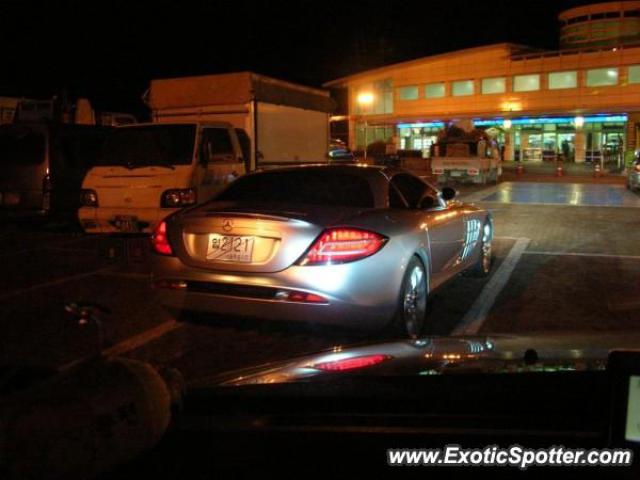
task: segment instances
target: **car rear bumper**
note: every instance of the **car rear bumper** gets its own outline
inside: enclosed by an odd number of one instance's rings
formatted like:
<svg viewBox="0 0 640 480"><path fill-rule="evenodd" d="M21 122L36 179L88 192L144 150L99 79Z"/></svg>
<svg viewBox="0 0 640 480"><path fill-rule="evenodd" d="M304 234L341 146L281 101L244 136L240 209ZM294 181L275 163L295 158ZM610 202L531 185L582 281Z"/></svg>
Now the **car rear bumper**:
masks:
<svg viewBox="0 0 640 480"><path fill-rule="evenodd" d="M151 233L158 222L177 210L178 209L142 208L134 208L128 209L115 207L111 208L103 207L81 207L78 211L78 218L81 226L86 233ZM136 226L135 230L129 231L119 228L116 222L116 217L130 217L135 218Z"/></svg>
<svg viewBox="0 0 640 480"><path fill-rule="evenodd" d="M309 304L219 295L171 290L167 290L162 293L162 304L166 307L179 311L192 311L239 317L255 318L272 321L299 322L314 324L334 325L357 330L369 330L383 327L391 320L392 311L387 312L375 307L364 307L337 302L333 300L328 304Z"/></svg>
<svg viewBox="0 0 640 480"><path fill-rule="evenodd" d="M154 255L152 260L154 267L153 279L155 287L163 290L160 296L162 304L176 310L207 312L217 314L287 321L337 325L355 329L373 329L383 327L391 320L397 308L399 290L403 272L399 265L397 271L381 280L375 260L371 258L349 264L320 267L309 267L293 266L280 272L265 274L248 274L211 272L184 266L178 258ZM310 293L327 299L322 303L304 303L278 299L277 292L293 292L291 291Z"/></svg>

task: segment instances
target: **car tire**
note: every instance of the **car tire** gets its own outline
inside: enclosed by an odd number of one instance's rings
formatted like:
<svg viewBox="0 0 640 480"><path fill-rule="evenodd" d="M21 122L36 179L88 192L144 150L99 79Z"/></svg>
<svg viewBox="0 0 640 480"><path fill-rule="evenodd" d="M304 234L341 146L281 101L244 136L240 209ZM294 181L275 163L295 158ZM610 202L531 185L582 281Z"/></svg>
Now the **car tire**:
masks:
<svg viewBox="0 0 640 480"><path fill-rule="evenodd" d="M427 312L428 291L427 274L424 264L417 256L413 256L407 265L401 287L400 292L398 309L392 323L392 334L397 337L414 339L419 337L425 328Z"/></svg>
<svg viewBox="0 0 640 480"><path fill-rule="evenodd" d="M480 254L478 259L474 265L470 268L469 272L472 276L481 278L489 276L493 263L492 240L493 242L493 223L489 217L483 225L481 230L480 249Z"/></svg>

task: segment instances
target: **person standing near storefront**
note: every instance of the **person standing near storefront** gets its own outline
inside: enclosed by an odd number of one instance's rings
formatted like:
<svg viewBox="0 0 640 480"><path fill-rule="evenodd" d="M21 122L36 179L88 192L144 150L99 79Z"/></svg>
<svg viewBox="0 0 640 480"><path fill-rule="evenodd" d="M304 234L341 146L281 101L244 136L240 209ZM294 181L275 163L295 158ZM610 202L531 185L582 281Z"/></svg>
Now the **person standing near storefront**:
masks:
<svg viewBox="0 0 640 480"><path fill-rule="evenodd" d="M562 161L569 161L570 157L571 149L569 142L565 139L566 140L563 140L561 145L562 153Z"/></svg>

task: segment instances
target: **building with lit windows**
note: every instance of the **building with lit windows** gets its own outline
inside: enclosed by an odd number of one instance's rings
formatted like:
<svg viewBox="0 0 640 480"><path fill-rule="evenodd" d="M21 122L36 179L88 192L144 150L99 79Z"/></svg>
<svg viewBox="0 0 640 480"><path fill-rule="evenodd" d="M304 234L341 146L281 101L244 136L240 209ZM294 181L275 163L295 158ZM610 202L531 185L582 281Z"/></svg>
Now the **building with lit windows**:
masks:
<svg viewBox="0 0 640 480"><path fill-rule="evenodd" d="M508 43L472 48L418 59L359 73L329 82L324 86L347 90L349 142L352 149L359 150L376 141L394 143L397 149L418 151L427 158L440 130L447 122L461 122L490 130L503 147L505 160L541 161L562 158L566 161L583 162L600 161L621 163L625 152L632 152L639 146L640 106L640 1L602 3L572 9L559 14L562 50L549 51Z"/></svg>

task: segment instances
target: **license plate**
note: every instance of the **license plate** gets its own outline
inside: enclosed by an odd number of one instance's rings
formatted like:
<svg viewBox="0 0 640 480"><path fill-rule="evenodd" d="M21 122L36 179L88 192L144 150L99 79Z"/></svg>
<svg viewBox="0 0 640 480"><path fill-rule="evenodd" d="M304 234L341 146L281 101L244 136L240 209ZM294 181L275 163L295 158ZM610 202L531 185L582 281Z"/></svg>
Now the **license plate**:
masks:
<svg viewBox="0 0 640 480"><path fill-rule="evenodd" d="M133 216L116 216L114 219L114 224L116 228L122 232L126 232L129 233L138 231L138 222L137 217Z"/></svg>
<svg viewBox="0 0 640 480"><path fill-rule="evenodd" d="M450 175L454 177L457 177L462 176L462 172L461 171L457 171L453 170L455 171L451 171Z"/></svg>
<svg viewBox="0 0 640 480"><path fill-rule="evenodd" d="M252 236L235 236L216 234L210 234L209 237L206 259L209 261L224 261L250 263L252 260L252 256L255 238Z"/></svg>
<svg viewBox="0 0 640 480"><path fill-rule="evenodd" d="M5 205L18 205L20 202L20 195L19 193L11 192L4 192L4 193L2 197L2 203Z"/></svg>

